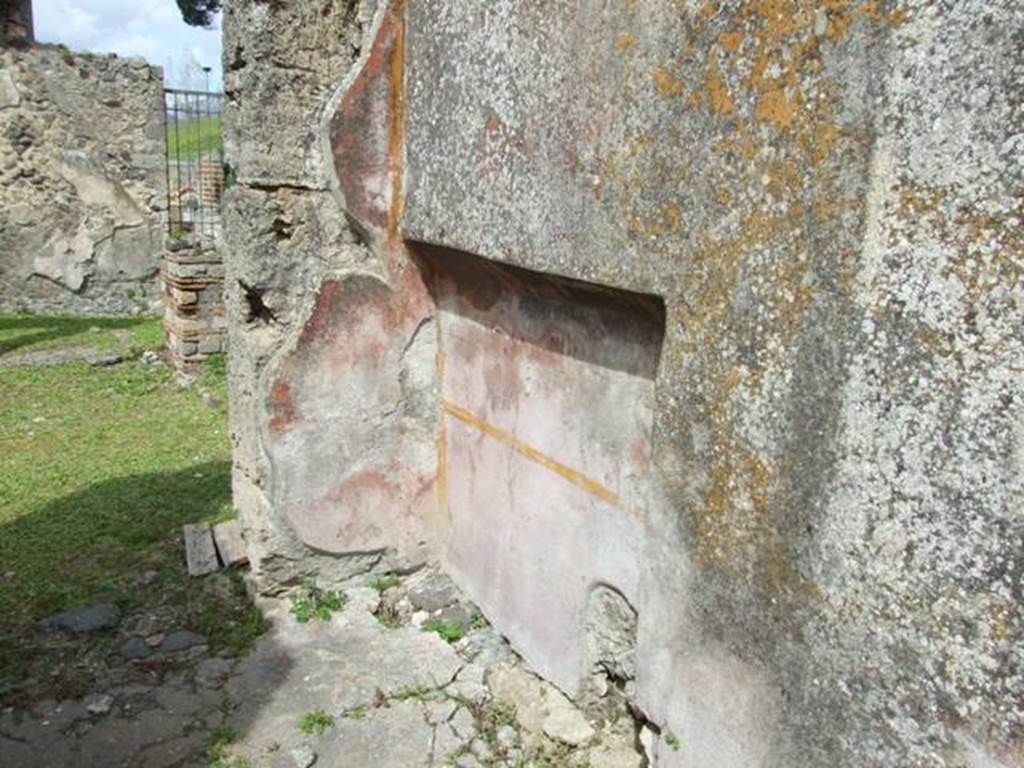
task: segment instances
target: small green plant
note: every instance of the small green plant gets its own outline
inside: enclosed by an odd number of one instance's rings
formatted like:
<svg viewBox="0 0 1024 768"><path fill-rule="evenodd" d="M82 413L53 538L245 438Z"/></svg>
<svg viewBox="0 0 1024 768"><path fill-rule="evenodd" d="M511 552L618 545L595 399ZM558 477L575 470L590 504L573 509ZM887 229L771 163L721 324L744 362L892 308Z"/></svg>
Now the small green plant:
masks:
<svg viewBox="0 0 1024 768"><path fill-rule="evenodd" d="M430 697L431 689L424 685L418 684L419 685L409 686L401 689L390 697L396 701L403 701L413 699L422 701Z"/></svg>
<svg viewBox="0 0 1024 768"><path fill-rule="evenodd" d="M381 576L371 579L367 582L367 586L376 590L378 593L382 593L393 587L398 586L401 582L401 578L396 574L390 572Z"/></svg>
<svg viewBox="0 0 1024 768"><path fill-rule="evenodd" d="M666 731L664 735L664 739L667 745L672 748L673 751L678 751L682 745L679 737L671 731Z"/></svg>
<svg viewBox="0 0 1024 768"><path fill-rule="evenodd" d="M207 752L209 768L249 768L250 764L249 759L242 757L231 757L228 752L229 747L237 740L238 732L231 726L225 725L219 727L211 734L209 746Z"/></svg>
<svg viewBox="0 0 1024 768"><path fill-rule="evenodd" d="M466 634L466 627L462 621L458 619L453 619L445 621L438 619L429 619L420 626L423 632L435 632L443 639L450 644L455 643L462 639Z"/></svg>
<svg viewBox="0 0 1024 768"><path fill-rule="evenodd" d="M321 709L319 709L303 714L298 721L298 727L301 732L308 735L320 735L328 728L334 726L334 718Z"/></svg>
<svg viewBox="0 0 1024 768"><path fill-rule="evenodd" d="M365 718L367 713L367 705L361 704L351 708L344 713L344 716L354 720L361 720Z"/></svg>
<svg viewBox="0 0 1024 768"><path fill-rule="evenodd" d="M307 579L302 582L297 595L290 596L291 606L290 611L298 622L305 623L314 618L323 621L329 621L334 611L342 610L347 601L347 597L344 593L332 590L323 590L318 587L313 579Z"/></svg>
<svg viewBox="0 0 1024 768"><path fill-rule="evenodd" d="M492 703L483 705L473 705L470 710L476 720L479 732L484 742L493 747L497 742L497 731L504 726L517 727L516 707L511 703L504 700L497 700Z"/></svg>
<svg viewBox="0 0 1024 768"><path fill-rule="evenodd" d="M396 607L391 603L386 601L382 601L378 608L374 611L373 615L380 624L387 629L395 629L401 625L401 617Z"/></svg>

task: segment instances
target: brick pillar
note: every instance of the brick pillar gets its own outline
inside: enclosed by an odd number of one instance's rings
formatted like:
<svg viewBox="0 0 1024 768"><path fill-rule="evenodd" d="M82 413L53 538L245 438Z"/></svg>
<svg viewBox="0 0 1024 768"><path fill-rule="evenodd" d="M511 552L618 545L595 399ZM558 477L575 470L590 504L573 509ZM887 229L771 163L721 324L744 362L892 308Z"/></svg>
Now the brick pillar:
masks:
<svg viewBox="0 0 1024 768"><path fill-rule="evenodd" d="M216 250L203 248L199 246L184 245L178 248L168 248L163 255L162 276L164 288L164 329L170 358L178 369L185 372L211 355L226 351L227 327L224 300L224 268L222 259Z"/></svg>

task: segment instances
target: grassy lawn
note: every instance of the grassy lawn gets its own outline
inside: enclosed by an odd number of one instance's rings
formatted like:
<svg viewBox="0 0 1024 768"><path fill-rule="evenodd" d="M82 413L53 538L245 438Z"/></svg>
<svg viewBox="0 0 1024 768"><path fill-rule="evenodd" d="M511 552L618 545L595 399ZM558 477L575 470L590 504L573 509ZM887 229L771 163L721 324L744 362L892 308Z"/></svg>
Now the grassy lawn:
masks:
<svg viewBox="0 0 1024 768"><path fill-rule="evenodd" d="M129 336L131 348L139 350L159 348L162 343L162 329L158 321L141 318L90 318L66 316L16 316L0 314L0 353L49 349L60 347L88 347L106 351L121 346L123 337Z"/></svg>
<svg viewBox="0 0 1024 768"><path fill-rule="evenodd" d="M112 600L128 611L159 604L177 606L183 622L207 635L213 648L241 652L263 628L262 620L249 604L236 576L233 591L203 589L203 581L187 578L180 531L183 523L231 517L229 461L223 358L213 358L192 387L182 389L171 366L147 364L137 359L106 368L81 364L0 367L0 583L0 678L10 678L25 662L28 624L47 614L100 600ZM117 330L128 330L138 350L159 347L162 337L159 320L0 316L0 347L25 351L44 345L94 343ZM158 574L140 586L146 572Z"/></svg>
<svg viewBox="0 0 1024 768"><path fill-rule="evenodd" d="M220 155L223 149L221 119L219 115L167 123L167 154L172 160L176 157L192 160L209 155L214 152Z"/></svg>

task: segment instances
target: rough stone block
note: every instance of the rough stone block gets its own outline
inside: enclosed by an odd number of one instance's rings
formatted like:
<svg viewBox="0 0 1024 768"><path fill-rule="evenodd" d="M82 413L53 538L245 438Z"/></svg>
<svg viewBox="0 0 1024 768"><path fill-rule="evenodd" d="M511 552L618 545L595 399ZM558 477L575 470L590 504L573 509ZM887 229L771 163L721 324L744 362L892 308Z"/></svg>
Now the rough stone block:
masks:
<svg viewBox="0 0 1024 768"><path fill-rule="evenodd" d="M240 525L237 520L230 520L216 524L213 528L213 535L220 558L226 567L243 563L248 561L248 556Z"/></svg>
<svg viewBox="0 0 1024 768"><path fill-rule="evenodd" d="M194 576L202 576L216 571L220 568L211 528L209 524L188 524L183 527L186 559L189 575Z"/></svg>

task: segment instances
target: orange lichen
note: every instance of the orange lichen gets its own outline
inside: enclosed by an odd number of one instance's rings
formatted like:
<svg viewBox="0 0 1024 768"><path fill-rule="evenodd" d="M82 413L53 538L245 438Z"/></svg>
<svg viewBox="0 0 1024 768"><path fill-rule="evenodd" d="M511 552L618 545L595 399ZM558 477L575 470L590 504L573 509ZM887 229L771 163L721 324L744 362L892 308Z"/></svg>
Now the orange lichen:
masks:
<svg viewBox="0 0 1024 768"><path fill-rule="evenodd" d="M706 77L706 91L709 105L714 113L719 116L731 115L736 111L736 107L716 61L711 61L708 66L708 71Z"/></svg>
<svg viewBox="0 0 1024 768"><path fill-rule="evenodd" d="M760 121L771 124L779 130L787 130L792 127L800 110L800 105L797 99L788 98L782 88L774 88L762 94L758 100L755 109L755 117Z"/></svg>
<svg viewBox="0 0 1024 768"><path fill-rule="evenodd" d="M731 32L723 32L719 34L718 39L719 44L726 50L731 53L736 53L740 48L744 38L744 33L740 30L736 30Z"/></svg>
<svg viewBox="0 0 1024 768"><path fill-rule="evenodd" d="M664 68L657 66L650 69L650 75L657 91L664 98L670 98L680 95L683 90L683 83Z"/></svg>
<svg viewBox="0 0 1024 768"><path fill-rule="evenodd" d="M633 47L635 44L635 37L631 34L627 32L623 32L616 36L613 44L614 50L623 51Z"/></svg>

